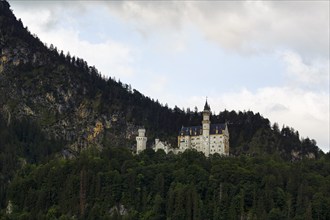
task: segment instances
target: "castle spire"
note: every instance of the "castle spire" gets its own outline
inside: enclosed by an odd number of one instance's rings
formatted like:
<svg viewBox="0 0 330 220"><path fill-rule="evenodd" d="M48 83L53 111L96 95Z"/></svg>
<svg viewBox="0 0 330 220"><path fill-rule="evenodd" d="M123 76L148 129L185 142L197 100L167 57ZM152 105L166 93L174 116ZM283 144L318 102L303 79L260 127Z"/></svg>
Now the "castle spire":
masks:
<svg viewBox="0 0 330 220"><path fill-rule="evenodd" d="M207 101L207 97L206 96L206 101L204 107L204 111L210 111L210 107Z"/></svg>

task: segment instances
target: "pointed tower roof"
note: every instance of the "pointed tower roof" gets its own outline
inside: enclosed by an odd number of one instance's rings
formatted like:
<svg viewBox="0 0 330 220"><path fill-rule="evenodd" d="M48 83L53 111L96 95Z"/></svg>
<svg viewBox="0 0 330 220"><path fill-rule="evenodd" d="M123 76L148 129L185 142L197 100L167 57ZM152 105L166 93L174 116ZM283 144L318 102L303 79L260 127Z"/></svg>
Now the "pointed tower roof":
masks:
<svg viewBox="0 0 330 220"><path fill-rule="evenodd" d="M204 111L210 111L210 107L207 101L207 97L206 100L204 107Z"/></svg>

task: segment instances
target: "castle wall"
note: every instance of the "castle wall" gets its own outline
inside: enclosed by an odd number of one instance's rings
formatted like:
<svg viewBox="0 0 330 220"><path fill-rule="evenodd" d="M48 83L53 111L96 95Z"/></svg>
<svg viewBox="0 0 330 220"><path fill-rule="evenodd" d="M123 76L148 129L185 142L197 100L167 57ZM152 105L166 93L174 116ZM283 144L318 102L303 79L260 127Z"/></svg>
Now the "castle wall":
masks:
<svg viewBox="0 0 330 220"><path fill-rule="evenodd" d="M187 149L194 149L198 151L202 151L206 156L217 153L221 155L229 155L229 137L225 132L222 134L215 134L211 135L189 136L188 135L184 136L178 136L179 143L180 143L179 147L182 152Z"/></svg>
<svg viewBox="0 0 330 220"><path fill-rule="evenodd" d="M187 135L188 136L180 136L180 143L179 148L181 152L182 150L182 152L186 150L187 149L191 148L191 137Z"/></svg>
<svg viewBox="0 0 330 220"><path fill-rule="evenodd" d="M217 153L221 155L224 154L225 150L224 143L225 143L224 136L220 134L216 135L211 135L210 138L210 154L212 154Z"/></svg>
<svg viewBox="0 0 330 220"><path fill-rule="evenodd" d="M202 147L201 146L201 138L202 140L201 136L193 136L191 139L191 147L192 149L196 149L197 151L201 151Z"/></svg>

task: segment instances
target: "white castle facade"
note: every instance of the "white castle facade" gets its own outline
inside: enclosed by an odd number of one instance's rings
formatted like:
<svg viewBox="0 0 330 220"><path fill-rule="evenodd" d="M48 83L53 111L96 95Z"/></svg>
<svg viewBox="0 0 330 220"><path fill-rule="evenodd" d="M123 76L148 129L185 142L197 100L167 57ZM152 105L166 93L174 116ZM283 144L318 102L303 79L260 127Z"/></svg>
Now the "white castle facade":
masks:
<svg viewBox="0 0 330 220"><path fill-rule="evenodd" d="M176 154L180 152L183 152L188 149L194 149L204 153L204 155L208 157L211 154L217 153L221 155L229 155L229 133L228 128L226 123L222 124L211 124L210 117L211 114L210 107L206 101L204 108L203 115L202 126L182 127L178 136L178 147L174 148L170 145L165 142L162 142L157 138L153 147L155 151L162 149L167 153L172 152ZM146 149L146 144L145 129L139 129L139 136L136 138L137 142L137 153L141 152L142 150Z"/></svg>

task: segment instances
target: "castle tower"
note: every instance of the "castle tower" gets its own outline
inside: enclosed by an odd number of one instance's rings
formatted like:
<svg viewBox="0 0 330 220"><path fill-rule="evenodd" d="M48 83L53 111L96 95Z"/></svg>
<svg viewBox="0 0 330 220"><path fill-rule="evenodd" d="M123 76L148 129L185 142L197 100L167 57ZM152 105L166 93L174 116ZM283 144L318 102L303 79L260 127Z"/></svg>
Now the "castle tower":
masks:
<svg viewBox="0 0 330 220"><path fill-rule="evenodd" d="M205 156L209 156L210 152L210 115L211 114L210 107L207 102L207 99L206 101L203 112L203 116L202 127L203 131L202 138L202 149L205 155Z"/></svg>
<svg viewBox="0 0 330 220"><path fill-rule="evenodd" d="M146 138L145 134L146 130L144 129L139 129L138 132L138 136L136 138L137 144L136 153L138 154L144 150L146 149L147 136Z"/></svg>

